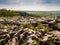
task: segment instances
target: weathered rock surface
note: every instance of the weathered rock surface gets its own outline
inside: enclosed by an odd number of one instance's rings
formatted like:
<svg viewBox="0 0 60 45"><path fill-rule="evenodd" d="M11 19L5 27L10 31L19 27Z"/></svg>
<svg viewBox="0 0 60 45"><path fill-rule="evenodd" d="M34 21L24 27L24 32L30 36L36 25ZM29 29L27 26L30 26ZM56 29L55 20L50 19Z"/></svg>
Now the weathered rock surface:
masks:
<svg viewBox="0 0 60 45"><path fill-rule="evenodd" d="M49 42L47 41L51 38L53 38L53 40L55 43L59 41L60 41L60 28L57 26L55 25L58 23L60 23L60 19L59 21L60 18L58 17L39 17L41 18L37 17L31 17L22 19L21 17L7 17L9 18L4 17L2 18L1 16L0 20L1 18L0 23L0 42L4 42L9 44L10 45L10 44L13 45L14 45L18 42L19 45L23 45L21 43L25 42L24 43L24 45L37 45L37 39L39 42L38 43L42 42L43 44L44 45L44 43ZM26 27L24 28L19 26L23 23L28 24L32 24L34 27L34 29L30 28L32 29ZM44 26L41 30L41 27L37 32L35 29L38 24L37 25L38 22L42 23ZM45 29L48 25L49 29L48 33L46 33L46 29ZM38 39L40 38L43 40ZM50 30L51 28L51 32ZM59 42L59 44L60 44L60 43Z"/></svg>

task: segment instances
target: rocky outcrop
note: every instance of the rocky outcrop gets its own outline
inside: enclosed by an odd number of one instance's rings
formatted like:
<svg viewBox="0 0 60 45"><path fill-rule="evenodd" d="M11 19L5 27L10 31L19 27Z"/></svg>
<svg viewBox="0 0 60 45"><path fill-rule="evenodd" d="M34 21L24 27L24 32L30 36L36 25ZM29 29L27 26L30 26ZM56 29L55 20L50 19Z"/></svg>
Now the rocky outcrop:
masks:
<svg viewBox="0 0 60 45"><path fill-rule="evenodd" d="M22 43L24 43L24 45L38 45L37 42L42 45L47 45L48 42L49 42L49 40L51 38L53 39L53 41L55 43L60 41L60 28L58 26L56 26L57 23L60 23L60 22L56 21L60 19L58 17L40 17L40 18L39 17L32 17L33 18L29 17L29 18L26 18L24 17L24 19L21 19L22 17L7 17L7 18L6 17L1 18L1 20L0 20L0 42L2 42L2 44L8 43L9 45L15 45L16 43L18 43L18 45L22 45ZM30 28L30 27L28 28L28 26L27 27L21 27L21 25L23 23L29 25L29 24L32 24L32 26L33 28ZM42 24L42 28L40 28L41 26L40 25ZM49 27L46 29L46 27ZM38 23L41 23L41 24ZM3 18L5 18L3 19ZM9 19L9 18L11 18ZM16 20L15 19L16 18ZM27 23L27 22L29 22ZM37 27L39 27L37 28ZM52 30L50 31L50 30ZM11 19L11 20L10 19ZM24 26L24 25L23 25ZM31 26L31 25L30 26ZM49 29L48 29L49 28ZM48 31L47 30L48 30ZM60 44L60 43L59 44Z"/></svg>

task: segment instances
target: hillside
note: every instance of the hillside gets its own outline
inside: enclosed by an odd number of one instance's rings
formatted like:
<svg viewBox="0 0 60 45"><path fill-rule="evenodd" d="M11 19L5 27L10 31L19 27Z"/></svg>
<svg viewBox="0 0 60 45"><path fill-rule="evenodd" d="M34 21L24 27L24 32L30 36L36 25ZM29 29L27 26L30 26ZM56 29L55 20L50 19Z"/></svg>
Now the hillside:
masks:
<svg viewBox="0 0 60 45"><path fill-rule="evenodd" d="M60 17L60 11L16 11L4 9L0 9L0 16L58 16L59 15Z"/></svg>
<svg viewBox="0 0 60 45"><path fill-rule="evenodd" d="M36 16L51 16L56 15L60 15L60 11L28 11L29 14L34 14Z"/></svg>

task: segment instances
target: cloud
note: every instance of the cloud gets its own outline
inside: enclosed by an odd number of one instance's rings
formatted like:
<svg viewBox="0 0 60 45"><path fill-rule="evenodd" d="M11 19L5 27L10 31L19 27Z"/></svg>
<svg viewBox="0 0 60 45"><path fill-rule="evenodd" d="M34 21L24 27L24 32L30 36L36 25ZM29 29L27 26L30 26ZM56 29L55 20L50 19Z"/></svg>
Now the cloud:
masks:
<svg viewBox="0 0 60 45"><path fill-rule="evenodd" d="M56 5L60 5L60 0L0 0L0 4L6 4L4 5L13 4L23 4L28 5L37 4L40 5L38 4L43 4Z"/></svg>
<svg viewBox="0 0 60 45"><path fill-rule="evenodd" d="M45 4L56 6L54 5L59 6L60 6L60 0L42 0L42 3Z"/></svg>
<svg viewBox="0 0 60 45"><path fill-rule="evenodd" d="M39 7L39 5L33 5L35 6L31 5L19 5L21 6L17 5L13 5L5 6L1 6L0 8L5 8L13 10L17 10L26 11L60 11L60 6L54 6L42 5L42 3Z"/></svg>
<svg viewBox="0 0 60 45"><path fill-rule="evenodd" d="M39 12L39 10L43 11L44 10L60 10L60 0L0 0L0 8L4 8L16 10L38 10Z"/></svg>
<svg viewBox="0 0 60 45"><path fill-rule="evenodd" d="M19 0L0 0L0 5L6 5L17 4L19 3Z"/></svg>

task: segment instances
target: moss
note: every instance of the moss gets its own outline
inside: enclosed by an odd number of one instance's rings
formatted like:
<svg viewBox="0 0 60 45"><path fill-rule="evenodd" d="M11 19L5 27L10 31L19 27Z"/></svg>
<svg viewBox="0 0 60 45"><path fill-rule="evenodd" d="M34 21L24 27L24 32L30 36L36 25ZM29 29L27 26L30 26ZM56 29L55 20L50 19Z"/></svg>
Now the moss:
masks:
<svg viewBox="0 0 60 45"><path fill-rule="evenodd" d="M20 42L20 45L25 45L26 41L26 39L22 39Z"/></svg>
<svg viewBox="0 0 60 45"><path fill-rule="evenodd" d="M18 45L18 43L17 41L15 45Z"/></svg>
<svg viewBox="0 0 60 45"><path fill-rule="evenodd" d="M26 26L28 25L23 23L19 26L24 28L28 27Z"/></svg>
<svg viewBox="0 0 60 45"><path fill-rule="evenodd" d="M49 29L48 24L45 28L47 34L49 31Z"/></svg>
<svg viewBox="0 0 60 45"><path fill-rule="evenodd" d="M54 44L54 40L51 36L51 38L49 38L48 43L50 45L56 45Z"/></svg>
<svg viewBox="0 0 60 45"><path fill-rule="evenodd" d="M59 27L60 29L60 23L57 23L57 27Z"/></svg>
<svg viewBox="0 0 60 45"><path fill-rule="evenodd" d="M5 45L9 45L7 42Z"/></svg>
<svg viewBox="0 0 60 45"><path fill-rule="evenodd" d="M39 39L38 37L36 41L37 45L40 45L40 41L43 39L39 37Z"/></svg>

